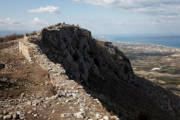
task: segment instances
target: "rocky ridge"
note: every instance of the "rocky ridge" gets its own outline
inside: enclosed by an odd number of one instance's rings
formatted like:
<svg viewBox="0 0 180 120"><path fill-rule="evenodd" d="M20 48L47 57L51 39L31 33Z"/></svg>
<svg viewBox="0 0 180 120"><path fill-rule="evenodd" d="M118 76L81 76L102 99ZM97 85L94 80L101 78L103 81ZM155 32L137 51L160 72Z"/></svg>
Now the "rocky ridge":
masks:
<svg viewBox="0 0 180 120"><path fill-rule="evenodd" d="M108 42L101 42L94 39L89 31L72 25L62 24L58 24L56 25L45 28L41 31L33 34L27 35L19 42L19 50L26 58L31 63L36 63L44 69L48 71L50 81L53 85L55 89L55 93L52 97L42 98L27 101L21 105L21 110L27 108L32 109L22 115L32 114L35 119L60 119L64 120L69 119L106 120L110 119L115 120L119 119L124 120L178 120L179 116L179 98L168 91L144 79L134 75L130 62L125 55L110 43ZM47 116L42 116L43 112L47 112ZM29 119L25 117L21 119Z"/></svg>

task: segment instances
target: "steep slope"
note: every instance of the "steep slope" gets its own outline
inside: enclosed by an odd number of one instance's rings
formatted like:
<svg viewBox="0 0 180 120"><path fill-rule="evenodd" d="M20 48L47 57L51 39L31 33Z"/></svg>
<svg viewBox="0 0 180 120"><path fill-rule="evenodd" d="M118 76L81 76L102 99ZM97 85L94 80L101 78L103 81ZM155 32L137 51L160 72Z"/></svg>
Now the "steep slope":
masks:
<svg viewBox="0 0 180 120"><path fill-rule="evenodd" d="M23 54L24 49L28 50L24 54L27 59L32 62L37 62L41 67L45 69L49 72L51 81L55 88L56 88L57 94L62 94L63 89L70 89L74 83L73 84L73 80L82 85L87 95L83 94L86 98L89 93L93 98L98 98L101 103L106 110L111 113L119 116L123 120L178 120L180 114L179 107L180 102L179 98L170 92L154 84L149 81L134 75L130 62L126 56L109 42L101 42L94 39L89 31L78 27L73 25L62 24L58 24L43 29L41 32L33 34L27 35L25 40L20 45L21 51ZM94 109L86 109L86 115ZM63 86L65 82L70 83L69 86ZM82 102L86 107L87 102ZM21 46L25 45L27 49ZM88 119L87 115L84 119Z"/></svg>
<svg viewBox="0 0 180 120"><path fill-rule="evenodd" d="M153 119L176 119L178 110L179 98L167 91L155 85L144 79L138 77L134 75L129 61L118 49L114 47L109 43L96 41L91 35L89 31L75 26L63 24L59 24L54 26L49 27L42 30L40 44L43 50L43 46L49 49L49 52L44 51L48 58L55 63L60 63L64 68L69 78L81 83L81 84L89 89L94 95L107 104L108 108L109 109L120 115L124 115L128 118L134 119L139 116L143 116L145 120L150 118ZM111 106L107 103L111 100Z"/></svg>
<svg viewBox="0 0 180 120"><path fill-rule="evenodd" d="M70 78L76 80L89 87L105 94L114 95L110 93L113 92L116 96L116 89L115 85L117 85L120 80L125 81L129 80L132 75L133 77L133 72L128 59L117 49L107 43L106 42L106 46L103 42L96 42L92 37L90 32L84 29L80 29L76 27L69 25L62 25L42 30L42 42L49 47L48 48L53 49L51 55L55 55L50 59L56 63L61 63L65 69L67 73ZM111 92L108 90L111 89Z"/></svg>

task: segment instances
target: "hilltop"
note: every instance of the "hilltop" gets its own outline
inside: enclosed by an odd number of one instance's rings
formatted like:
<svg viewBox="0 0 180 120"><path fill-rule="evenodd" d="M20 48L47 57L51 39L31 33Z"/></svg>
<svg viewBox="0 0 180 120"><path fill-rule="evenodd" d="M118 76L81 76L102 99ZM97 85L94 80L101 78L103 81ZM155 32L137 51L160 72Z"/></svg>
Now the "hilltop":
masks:
<svg viewBox="0 0 180 120"><path fill-rule="evenodd" d="M0 99L1 104L0 108L3 112L1 117L19 118L29 120L33 119L42 120L54 120L79 119L94 120L98 119L109 120L166 120L178 120L180 113L179 109L180 101L179 97L155 84L134 74L130 61L120 50L109 42L98 41L91 36L91 32L77 26L65 24L58 24L42 29L43 30L30 34L26 34L22 38L2 44L6 44L11 45L1 48L1 55L4 60L0 61L3 66L0 71L1 73L0 82L3 99ZM16 95L5 96L4 92L8 93L14 91Z"/></svg>

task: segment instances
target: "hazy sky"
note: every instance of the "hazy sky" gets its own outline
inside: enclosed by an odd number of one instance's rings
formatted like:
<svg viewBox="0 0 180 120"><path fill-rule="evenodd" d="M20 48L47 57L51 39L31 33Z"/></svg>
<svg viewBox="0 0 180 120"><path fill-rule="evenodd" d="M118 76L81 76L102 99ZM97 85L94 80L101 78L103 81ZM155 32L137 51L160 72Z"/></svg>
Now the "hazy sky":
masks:
<svg viewBox="0 0 180 120"><path fill-rule="evenodd" d="M0 0L0 31L12 30L19 31L29 31L37 30L45 26L62 22L73 24L78 24L82 27L86 28L90 30L95 34L180 34L180 0Z"/></svg>

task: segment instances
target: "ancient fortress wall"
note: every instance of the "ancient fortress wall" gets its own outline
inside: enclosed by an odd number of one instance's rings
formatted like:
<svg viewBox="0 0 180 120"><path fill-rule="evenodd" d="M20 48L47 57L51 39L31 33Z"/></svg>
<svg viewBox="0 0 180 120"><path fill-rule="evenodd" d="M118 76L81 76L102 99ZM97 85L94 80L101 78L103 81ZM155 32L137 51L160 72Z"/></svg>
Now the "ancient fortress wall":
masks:
<svg viewBox="0 0 180 120"><path fill-rule="evenodd" d="M19 43L19 52L22 53L25 58L30 62L32 61L30 55L29 49L32 47L29 45L32 45L27 42L27 38L24 37L24 39L21 39Z"/></svg>
<svg viewBox="0 0 180 120"><path fill-rule="evenodd" d="M100 113L97 113L97 109L95 108L87 108L86 105L89 104L94 104L98 107L96 108L102 108L102 106L99 100L93 98L82 89L83 87L74 81L73 80L69 80L68 75L67 77L66 72L64 69L61 65L62 64L56 64L49 60L45 54L44 55L38 45L33 43L28 40L28 37L25 36L24 39L20 40L19 43L19 50L30 63L36 63L42 67L44 69L48 71L50 80L52 84L56 90L57 94L51 97L47 99L50 99L48 100L55 99L56 99L62 96L63 96L68 100L64 101L68 103L72 102L80 109L71 115L75 117L76 118L85 119L85 116L88 116L90 110L93 114L91 115L94 115L94 113L100 114ZM114 120L118 120L117 116L111 116L109 113L105 112L107 114L101 113L103 115L107 117L107 115L114 119ZM67 114L71 114L69 113L64 113L60 116L63 117ZM60 104L64 104L63 102Z"/></svg>
<svg viewBox="0 0 180 120"><path fill-rule="evenodd" d="M24 39L21 39L19 42L19 52L22 53L25 58L31 63L35 63L39 64L42 68L48 71L50 76L51 81L54 86L58 87L58 86L60 83L61 82L68 79L69 78L65 75L65 71L64 69L60 64L56 64L50 61L47 57L47 56L42 53L38 45L33 43L29 42L28 37L24 36Z"/></svg>

